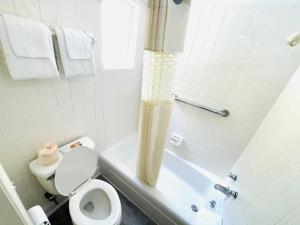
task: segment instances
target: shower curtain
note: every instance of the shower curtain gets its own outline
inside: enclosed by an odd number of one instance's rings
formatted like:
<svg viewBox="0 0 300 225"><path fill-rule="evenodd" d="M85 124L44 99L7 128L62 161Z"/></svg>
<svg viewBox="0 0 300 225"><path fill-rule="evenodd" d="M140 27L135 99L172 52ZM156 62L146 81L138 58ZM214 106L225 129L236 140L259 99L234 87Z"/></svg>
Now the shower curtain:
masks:
<svg viewBox="0 0 300 225"><path fill-rule="evenodd" d="M190 2L185 0L179 4L175 4L172 0L148 0L147 22L143 71L142 88L140 114L139 143L139 153L137 165L137 175L146 183L154 187L157 182L162 160L172 109L173 102L172 89L175 76L177 60L180 53L183 49L184 40Z"/></svg>

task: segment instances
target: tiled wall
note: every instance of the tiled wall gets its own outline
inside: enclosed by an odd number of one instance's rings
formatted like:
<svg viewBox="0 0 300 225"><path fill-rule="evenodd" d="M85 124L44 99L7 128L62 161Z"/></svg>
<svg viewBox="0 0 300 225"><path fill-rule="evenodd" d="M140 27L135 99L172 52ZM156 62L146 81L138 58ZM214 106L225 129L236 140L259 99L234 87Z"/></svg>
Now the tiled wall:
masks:
<svg viewBox="0 0 300 225"><path fill-rule="evenodd" d="M284 41L291 34L300 30L300 1L255 0L211 1L199 0L192 1L191 14L185 48L179 67L176 92L179 96L190 99L201 104L218 109L226 109L230 110L230 116L226 118L180 103L176 103L172 121L171 132L175 131L185 137L185 143L179 148L169 147L182 156L211 171L223 177L233 165L251 138L266 114L279 95L300 62L300 48L289 48Z"/></svg>
<svg viewBox="0 0 300 225"><path fill-rule="evenodd" d="M232 188L238 190L239 196L237 200L227 199L224 204L224 225L243 225L247 224L252 225L300 225L300 148L300 66L299 68L289 83L287 87L282 93L265 118L247 147L231 170L238 175L238 181L231 184Z"/></svg>
<svg viewBox="0 0 300 225"><path fill-rule="evenodd" d="M26 207L36 204L40 204L47 208L47 203L42 197L44 191L31 174L28 167L29 162L35 158L38 149L46 140L62 144L86 134L96 141L98 152L111 145L136 130L137 124L140 89L140 80L142 61L145 3L137 0L137 4L141 6L139 35L135 69L129 70L121 70L101 71L101 43L100 16L101 0L96 0L0 0L0 11L35 18L53 26L60 25L87 30L95 33L97 40L95 55L96 59L97 75L93 77L66 79L62 76L58 79L46 80L12 81L1 58L0 71L0 159L11 179L15 182L18 192Z"/></svg>

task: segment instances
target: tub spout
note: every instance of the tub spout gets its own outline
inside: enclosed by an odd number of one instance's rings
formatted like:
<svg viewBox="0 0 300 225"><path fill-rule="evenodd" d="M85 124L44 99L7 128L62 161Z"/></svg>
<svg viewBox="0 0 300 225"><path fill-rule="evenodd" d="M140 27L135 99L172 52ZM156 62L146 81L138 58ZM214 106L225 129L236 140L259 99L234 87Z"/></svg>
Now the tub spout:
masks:
<svg viewBox="0 0 300 225"><path fill-rule="evenodd" d="M230 190L230 188L229 187L225 187L219 184L215 184L214 187L217 191L218 190L228 197L233 196L234 199L236 199L238 195L238 192Z"/></svg>

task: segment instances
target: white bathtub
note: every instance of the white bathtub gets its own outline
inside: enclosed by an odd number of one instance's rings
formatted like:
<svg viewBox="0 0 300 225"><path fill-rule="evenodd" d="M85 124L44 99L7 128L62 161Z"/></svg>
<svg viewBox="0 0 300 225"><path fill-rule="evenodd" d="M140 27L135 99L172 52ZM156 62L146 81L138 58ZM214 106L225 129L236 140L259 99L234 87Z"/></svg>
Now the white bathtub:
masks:
<svg viewBox="0 0 300 225"><path fill-rule="evenodd" d="M223 195L215 191L213 187L216 182L225 185L224 181L202 169L180 158L170 151L166 149L158 183L156 189L145 184L135 175L137 154L138 138L135 133L119 143L111 147L102 153L100 157L100 166L101 174L113 184L117 188L131 199L134 203L159 224L164 225L172 225L176 224L189 225L221 225L221 213L222 209ZM218 203L215 208L211 210L209 200L214 200ZM194 212L191 208L191 205L196 205L199 212Z"/></svg>

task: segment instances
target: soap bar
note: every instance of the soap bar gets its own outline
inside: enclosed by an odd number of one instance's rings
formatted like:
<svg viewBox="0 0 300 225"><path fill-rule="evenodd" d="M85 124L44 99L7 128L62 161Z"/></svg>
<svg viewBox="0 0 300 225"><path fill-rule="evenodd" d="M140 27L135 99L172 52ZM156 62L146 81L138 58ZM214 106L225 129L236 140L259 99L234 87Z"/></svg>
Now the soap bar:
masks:
<svg viewBox="0 0 300 225"><path fill-rule="evenodd" d="M184 139L181 135L177 134L174 132L171 134L170 141L170 143L176 147L182 146L180 145L183 143Z"/></svg>

